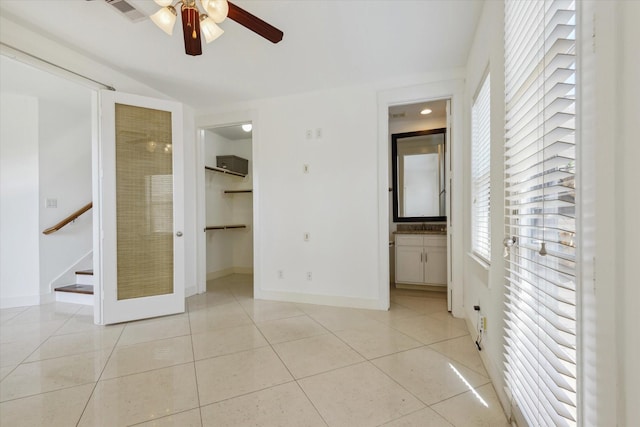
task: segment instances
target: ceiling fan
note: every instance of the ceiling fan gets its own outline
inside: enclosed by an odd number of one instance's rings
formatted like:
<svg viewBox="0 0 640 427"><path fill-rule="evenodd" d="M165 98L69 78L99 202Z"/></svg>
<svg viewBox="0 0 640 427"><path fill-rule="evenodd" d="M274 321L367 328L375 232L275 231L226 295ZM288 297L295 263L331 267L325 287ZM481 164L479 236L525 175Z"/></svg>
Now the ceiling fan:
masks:
<svg viewBox="0 0 640 427"><path fill-rule="evenodd" d="M185 50L186 54L194 56L202 54L201 39L201 33L204 37L206 42L209 43L217 38L224 32L217 24L221 22L228 17L259 35L274 43L281 41L283 37L283 32L259 18L227 0L199 0L199 4L203 8L202 12L194 0L179 0L172 6L173 0L154 0L161 7L159 11L150 16L151 20L167 34L171 35L177 16L176 7L180 4Z"/></svg>
<svg viewBox="0 0 640 427"><path fill-rule="evenodd" d="M154 0L161 8L149 17L159 28L171 36L179 13L175 10L180 8L185 48L185 54L194 56L201 55L202 51L201 40L203 36L207 44L218 38L224 31L217 25L228 17L238 23L275 44L281 41L283 37L283 32L275 27L238 6L226 0ZM141 19L145 18L124 0L105 0L110 4L123 13L131 11L138 14Z"/></svg>

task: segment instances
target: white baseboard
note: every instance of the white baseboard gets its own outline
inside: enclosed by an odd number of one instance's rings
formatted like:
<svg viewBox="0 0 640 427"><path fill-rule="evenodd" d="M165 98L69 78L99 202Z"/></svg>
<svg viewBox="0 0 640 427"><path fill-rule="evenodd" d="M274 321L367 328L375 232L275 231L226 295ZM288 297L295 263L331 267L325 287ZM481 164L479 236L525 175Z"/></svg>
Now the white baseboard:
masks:
<svg viewBox="0 0 640 427"><path fill-rule="evenodd" d="M510 400L505 391L500 385L503 384L502 375L500 371L495 366L490 359L487 352L483 350L478 352L478 353L489 376L493 383L495 391L507 419L512 420L513 416ZM476 340L478 333L476 327L477 327L469 317L465 317L467 327L474 341Z"/></svg>
<svg viewBox="0 0 640 427"><path fill-rule="evenodd" d="M386 310L386 308L381 308L381 302L377 299L370 299L336 296L332 296L312 294L304 294L300 293L262 290L258 299L277 301L303 303L332 306L354 308L380 310Z"/></svg>
<svg viewBox="0 0 640 427"><path fill-rule="evenodd" d="M39 305L41 302L41 295L30 295L28 296L1 297L0 298L0 308L9 308L30 306Z"/></svg>
<svg viewBox="0 0 640 427"><path fill-rule="evenodd" d="M212 272L207 272L206 281L213 280L233 274L253 274L253 267L232 267Z"/></svg>

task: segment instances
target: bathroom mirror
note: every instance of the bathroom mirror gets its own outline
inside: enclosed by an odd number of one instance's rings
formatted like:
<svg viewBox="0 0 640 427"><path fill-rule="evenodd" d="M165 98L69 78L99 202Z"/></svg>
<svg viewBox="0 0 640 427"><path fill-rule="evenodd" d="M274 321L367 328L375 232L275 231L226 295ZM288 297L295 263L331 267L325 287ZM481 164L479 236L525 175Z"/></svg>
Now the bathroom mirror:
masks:
<svg viewBox="0 0 640 427"><path fill-rule="evenodd" d="M446 193L445 158L446 148L445 144L446 128L436 129L394 134L392 136L393 209L393 216L394 222L409 222L446 221Z"/></svg>

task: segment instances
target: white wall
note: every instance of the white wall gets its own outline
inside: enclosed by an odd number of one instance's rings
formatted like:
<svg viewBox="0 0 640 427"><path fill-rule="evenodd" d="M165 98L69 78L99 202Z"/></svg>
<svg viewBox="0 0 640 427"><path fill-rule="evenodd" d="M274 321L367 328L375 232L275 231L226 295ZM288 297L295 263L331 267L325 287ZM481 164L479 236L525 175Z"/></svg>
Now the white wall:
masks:
<svg viewBox="0 0 640 427"><path fill-rule="evenodd" d="M640 366L637 361L640 350L640 335L637 328L637 315L640 298L640 265L638 261L640 236L640 225L638 221L640 209L639 185L640 181L640 169L637 164L640 157L640 145L637 140L640 133L640 85L637 80L640 75L640 57L637 43L640 38L640 2L628 2L621 1L619 15L621 27L620 36L620 55L618 65L621 77L618 82L619 108L620 146L617 152L617 160L620 166L620 175L615 178L620 186L619 205L617 210L619 217L617 234L619 249L620 292L618 296L620 307L620 332L621 361L620 366L621 392L620 425L631 425L640 421L640 393L637 388L640 383Z"/></svg>
<svg viewBox="0 0 640 427"><path fill-rule="evenodd" d="M39 179L38 160L38 100L34 97L15 94L1 93L0 98L0 279L0 308L15 306L38 304L40 300L39 293L39 260L37 255L39 251L39 200L38 183Z"/></svg>
<svg viewBox="0 0 640 427"><path fill-rule="evenodd" d="M504 406L509 408L504 391L503 364L503 315L504 289L503 285L504 267L502 241L504 237L504 218L503 181L504 171L502 159L504 127L504 95L503 2L494 1L485 3L468 60L465 94L465 140L470 141L470 110L474 96L488 69L491 80L491 207L491 265L485 265L470 255L471 241L470 232L471 228L470 157L470 143L463 146L464 160L463 168L464 184L464 264L464 309L469 327L472 331L476 330L477 313L473 309L473 305L480 305L481 313L487 317L487 329L482 342L483 351L479 352L494 383L495 388Z"/></svg>
<svg viewBox="0 0 640 427"><path fill-rule="evenodd" d="M378 295L378 271L371 267L378 264L378 214L377 210L376 93L369 88L352 87L260 101L255 104L260 116L259 139L254 138L260 168L254 180L259 181L260 243L263 296L267 298L326 301L344 305L376 306ZM306 130L320 128L322 138L306 139ZM306 231L312 236L308 243L302 239ZM278 279L277 270L283 270L284 278ZM306 272L312 272L312 281L307 281ZM309 165L309 174L302 172L305 164Z"/></svg>
<svg viewBox="0 0 640 427"><path fill-rule="evenodd" d="M39 210L41 231L55 224L92 200L91 129L91 92L87 88L40 71L40 79L46 79L58 92L51 97L41 98L39 114L39 162L40 178L39 187L40 199ZM51 283L58 277L92 250L92 214L90 211L52 235L40 235L40 294L45 295L52 292ZM45 208L45 199L57 199L57 208Z"/></svg>
<svg viewBox="0 0 640 427"><path fill-rule="evenodd" d="M37 200L30 213L38 218L37 223L30 227L37 233L39 241L38 250L29 252L30 262L38 263L38 286L31 294L31 304L53 300L51 284L90 252L92 248L92 217L90 212L54 234L44 236L41 231L55 224L92 200L91 178L91 92L86 87L2 56L0 63L2 69L1 86L3 94L26 94L36 99L37 108L29 118L26 114L16 120L10 107L0 111L3 122L12 124L17 123L35 133L37 142L34 153L37 170L32 179L36 180L35 188ZM8 243L15 248L21 248L24 240L7 235ZM18 227L24 227L30 215L14 218ZM46 208L45 199L55 199L58 207ZM72 271L66 281L56 281L65 284L71 283L74 279ZM8 139L5 144L19 145L15 139ZM3 288L18 285L3 282Z"/></svg>
<svg viewBox="0 0 640 427"><path fill-rule="evenodd" d="M234 272L249 273L253 271L253 211L252 194L241 193L235 194L224 194L224 190L231 190L252 189L252 139L229 140L209 131L205 131L204 150L205 164L209 166L216 166L216 156L223 155L234 155L249 160L249 173L245 178L227 174L208 171L205 175L206 225L244 224L248 225L246 229L207 231L206 236L206 270L208 279L216 278Z"/></svg>

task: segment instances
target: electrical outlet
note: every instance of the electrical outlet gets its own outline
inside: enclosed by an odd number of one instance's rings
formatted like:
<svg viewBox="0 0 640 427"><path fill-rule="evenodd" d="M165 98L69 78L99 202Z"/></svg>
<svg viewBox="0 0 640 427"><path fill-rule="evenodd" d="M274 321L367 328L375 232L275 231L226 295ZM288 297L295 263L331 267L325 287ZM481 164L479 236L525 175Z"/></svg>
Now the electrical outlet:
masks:
<svg viewBox="0 0 640 427"><path fill-rule="evenodd" d="M311 138L312 140L313 135L313 131L311 129L307 129L306 132L306 139L310 140Z"/></svg>
<svg viewBox="0 0 640 427"><path fill-rule="evenodd" d="M308 164L304 164L303 167L303 173L308 174L310 169L309 165Z"/></svg>
<svg viewBox="0 0 640 427"><path fill-rule="evenodd" d="M308 281L311 281L312 279L312 272L307 272L306 275Z"/></svg>
<svg viewBox="0 0 640 427"><path fill-rule="evenodd" d="M277 275L278 275L278 279L284 279L284 274L283 270L278 270Z"/></svg>
<svg viewBox="0 0 640 427"><path fill-rule="evenodd" d="M308 232L304 232L303 235L303 239L305 242L309 242L310 240L310 233Z"/></svg>
<svg viewBox="0 0 640 427"><path fill-rule="evenodd" d="M479 330L482 334L483 333L486 331L487 324L487 320L486 316L482 315L481 315L479 319Z"/></svg>

